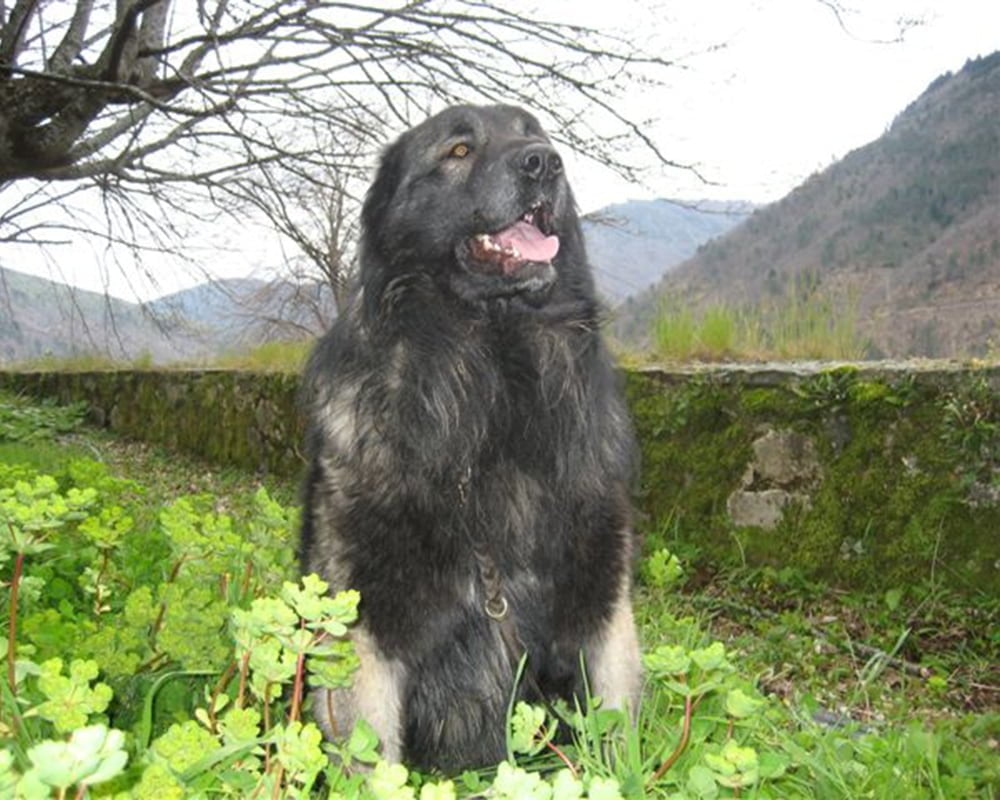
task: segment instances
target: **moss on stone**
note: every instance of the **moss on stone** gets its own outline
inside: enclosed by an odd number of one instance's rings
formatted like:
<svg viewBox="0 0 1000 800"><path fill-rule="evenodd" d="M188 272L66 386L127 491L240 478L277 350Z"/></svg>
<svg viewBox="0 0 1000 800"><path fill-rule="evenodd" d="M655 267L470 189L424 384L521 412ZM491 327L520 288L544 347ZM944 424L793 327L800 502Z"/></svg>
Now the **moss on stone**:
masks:
<svg viewBox="0 0 1000 800"><path fill-rule="evenodd" d="M904 373L871 377L855 369L843 369L756 387L739 376L704 377L688 382L666 381L648 371L628 375L627 388L643 452L643 482L638 496L655 546L670 544L713 564L795 565L807 574L847 586L879 590L930 579L954 589L996 591L1000 586L1000 507L969 502L968 482L961 479L969 458L948 444L946 405L965 383L983 378L962 376L944 383ZM775 529L736 528L726 513L726 499L738 487L749 462L752 442L766 430L791 430L810 437L819 455L823 476L807 505L790 506ZM671 542L661 542L665 519L670 521ZM984 452L982 429L975 445L977 454Z"/></svg>
<svg viewBox="0 0 1000 800"><path fill-rule="evenodd" d="M300 448L304 428L298 400L298 380L296 375L210 370L168 371L113 371L89 373L0 373L0 386L40 397L53 396L64 402L86 400L92 422L123 435L155 443L192 454L212 462L245 469L288 475L298 474L302 467Z"/></svg>

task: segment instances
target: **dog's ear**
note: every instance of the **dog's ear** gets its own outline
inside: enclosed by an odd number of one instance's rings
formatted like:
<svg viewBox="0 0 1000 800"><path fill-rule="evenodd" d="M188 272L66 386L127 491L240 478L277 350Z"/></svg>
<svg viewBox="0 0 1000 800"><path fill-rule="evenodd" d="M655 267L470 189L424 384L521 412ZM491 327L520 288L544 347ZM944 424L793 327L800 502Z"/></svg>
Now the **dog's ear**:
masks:
<svg viewBox="0 0 1000 800"><path fill-rule="evenodd" d="M360 277L365 315L371 320L377 316L383 290L391 275L391 260L389 253L393 246L386 235L391 229L388 219L390 207L404 178L405 151L404 138L400 137L384 150L374 179L366 195L361 214L362 230L361 235L362 255Z"/></svg>
<svg viewBox="0 0 1000 800"><path fill-rule="evenodd" d="M373 182L366 195L362 210L362 221L365 245L378 252L379 234L385 227L385 217L403 178L404 166L404 141L402 136L384 150Z"/></svg>

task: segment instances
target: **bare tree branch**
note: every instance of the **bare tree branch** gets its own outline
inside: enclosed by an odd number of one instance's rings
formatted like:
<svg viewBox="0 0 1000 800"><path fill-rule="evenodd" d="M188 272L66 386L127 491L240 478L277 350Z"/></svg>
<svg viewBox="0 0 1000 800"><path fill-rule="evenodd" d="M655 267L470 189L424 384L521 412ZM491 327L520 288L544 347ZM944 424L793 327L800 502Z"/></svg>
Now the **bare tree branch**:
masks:
<svg viewBox="0 0 1000 800"><path fill-rule="evenodd" d="M47 68L50 73L57 75L67 73L74 59L78 57L83 47L83 41L93 8L93 0L79 0L67 30L63 38L47 63Z"/></svg>
<svg viewBox="0 0 1000 800"><path fill-rule="evenodd" d="M346 96L354 108L376 99L402 122L434 103L462 98L506 96L523 103L539 99L546 89L561 88L574 105L596 107L626 135L635 136L661 163L671 164L648 139L643 142L640 122L627 120L612 103L615 88L644 69L669 67L667 59L635 53L629 42L575 25L526 16L486 2L404 3L396 7L338 2L204 3L204 21L177 7L170 16L171 0L141 0L122 4L116 16L97 21L107 33L105 39L82 48L88 26L99 16L90 0L77 0L62 26L63 34L47 64L33 58L17 66L7 59L11 79L0 94L8 124L0 150L0 180L54 177L49 169L67 167L94 156L116 137L107 131L128 129L128 119L181 115L199 117L207 124L224 117L237 118L241 129L271 101L294 113L326 114L334 130L342 123L338 105ZM571 123L566 143L590 148L594 141L581 117L554 108L555 121ZM150 104L154 110L114 118L113 107ZM20 2L14 10L31 27L30 3ZM143 159L126 157L116 162L139 165ZM613 163L627 173L632 169L620 158ZM95 137L89 146L79 147L81 138ZM67 70L71 56L78 62ZM94 174L91 169L70 174Z"/></svg>
<svg viewBox="0 0 1000 800"><path fill-rule="evenodd" d="M532 106L563 144L633 179L646 162L681 168L645 133L644 120L630 118L615 101L624 87L661 80L673 66L665 55L640 52L622 37L488 0L376 0L370 3L311 0L201 0L196 5L162 0L66 1L56 4L17 0L0 34L0 241L45 245L86 236L116 261L128 250L131 264L155 277L149 258L158 251L188 261L192 233L210 230L208 220L233 219L269 227L288 248L285 276L257 299L261 317L275 330L283 313L294 331L319 330L343 300L346 280L352 268L357 208L364 175L389 132L446 103L502 101Z"/></svg>
<svg viewBox="0 0 1000 800"><path fill-rule="evenodd" d="M841 30L850 37L873 44L896 44L902 41L910 30L924 24L924 19L912 17L904 17L894 20L895 30L893 37L888 38L881 37L873 38L861 36L856 33L848 21L848 17L859 13L858 9L853 9L846 6L838 0L817 0L820 4L828 9L834 17Z"/></svg>
<svg viewBox="0 0 1000 800"><path fill-rule="evenodd" d="M24 41L26 31L32 18L38 11L40 4L39 0L17 0L9 16L2 20L3 24L0 34L0 69L7 65L13 65L16 61ZM6 77L1 71L0 77Z"/></svg>

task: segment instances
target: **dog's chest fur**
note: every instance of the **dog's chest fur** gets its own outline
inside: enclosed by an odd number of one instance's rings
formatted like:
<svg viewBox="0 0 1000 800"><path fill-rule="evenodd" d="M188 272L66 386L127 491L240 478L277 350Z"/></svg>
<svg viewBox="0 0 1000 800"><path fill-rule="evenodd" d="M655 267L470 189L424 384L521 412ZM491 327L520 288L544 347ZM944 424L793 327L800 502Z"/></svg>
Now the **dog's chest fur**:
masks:
<svg viewBox="0 0 1000 800"><path fill-rule="evenodd" d="M364 623L389 656L414 664L437 647L482 625L486 596L475 548L485 549L501 573L502 587L526 644L559 660L576 658L576 653L557 653L561 641L576 650L583 635L610 613L631 548L624 486L630 467L631 435L610 368L595 333L585 326L466 324L462 331L421 330L421 336L372 343L346 320L327 345L337 350L338 375L313 377L317 390L318 449L307 491L314 518L304 529L306 562L337 585L361 590ZM323 537L309 535L321 527Z"/></svg>

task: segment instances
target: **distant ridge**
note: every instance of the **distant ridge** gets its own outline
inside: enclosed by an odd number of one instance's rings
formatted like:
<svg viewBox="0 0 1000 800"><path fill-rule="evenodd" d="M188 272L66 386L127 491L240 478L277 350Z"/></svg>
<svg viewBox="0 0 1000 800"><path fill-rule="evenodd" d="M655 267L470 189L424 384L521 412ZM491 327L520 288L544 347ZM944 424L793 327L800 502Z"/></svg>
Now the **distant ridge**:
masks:
<svg viewBox="0 0 1000 800"><path fill-rule="evenodd" d="M729 230L746 218L753 208L750 203L656 199L647 201L633 200L607 206L585 216L582 225L590 260L593 267L598 288L611 305L615 305L628 296L642 292L669 270L694 254L699 246Z"/></svg>
<svg viewBox="0 0 1000 800"><path fill-rule="evenodd" d="M197 361L243 346L252 345L270 336L290 316L302 310L289 299L290 292L284 284L245 279L207 282L142 305L0 267L0 366L48 357L65 358L96 356L114 361L148 360L156 364Z"/></svg>
<svg viewBox="0 0 1000 800"><path fill-rule="evenodd" d="M0 267L0 365L48 356L65 357L98 354L115 359L128 360L147 356L156 361L168 361L204 352L202 346L183 329L167 321L157 321L139 305L102 294L74 288L58 282Z"/></svg>
<svg viewBox="0 0 1000 800"><path fill-rule="evenodd" d="M147 357L155 363L197 360L273 338L303 337L318 332L336 316L332 294L324 285L240 278L209 281L156 299L146 304L133 303L0 267L0 365L48 356L69 357L94 354L124 361ZM632 201L603 208L586 218L583 225L598 284L609 305L617 304L625 295L645 288L673 266L694 252L698 245L728 229L747 216L750 205L654 200Z"/></svg>

